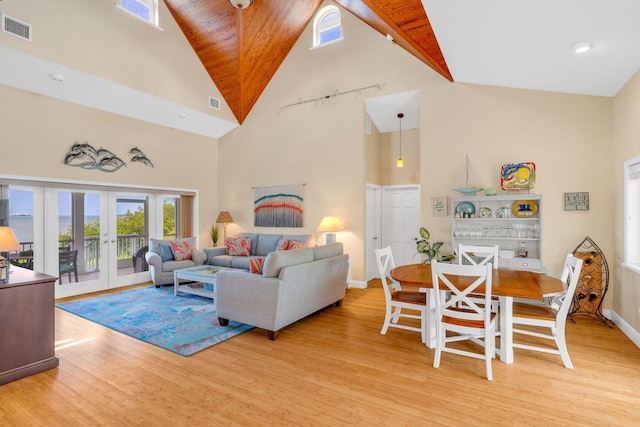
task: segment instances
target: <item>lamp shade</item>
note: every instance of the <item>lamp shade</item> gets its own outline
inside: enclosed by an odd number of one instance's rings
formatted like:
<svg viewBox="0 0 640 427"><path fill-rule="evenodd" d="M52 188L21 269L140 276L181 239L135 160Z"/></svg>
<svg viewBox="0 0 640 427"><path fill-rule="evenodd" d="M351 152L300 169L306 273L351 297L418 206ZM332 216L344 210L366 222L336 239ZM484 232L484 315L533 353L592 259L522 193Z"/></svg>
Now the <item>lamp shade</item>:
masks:
<svg viewBox="0 0 640 427"><path fill-rule="evenodd" d="M0 226L0 252L16 251L20 250L20 245L14 233L10 227L6 226Z"/></svg>
<svg viewBox="0 0 640 427"><path fill-rule="evenodd" d="M345 230L345 229L336 216L325 216L322 220L320 224L317 229L318 232L334 232L341 231Z"/></svg>
<svg viewBox="0 0 640 427"><path fill-rule="evenodd" d="M230 0L230 3L235 7L239 9L244 9L250 5L251 5L252 1L253 0Z"/></svg>
<svg viewBox="0 0 640 427"><path fill-rule="evenodd" d="M224 210L221 210L216 220L216 223L225 223L223 224L230 223L234 223L233 219L228 211Z"/></svg>

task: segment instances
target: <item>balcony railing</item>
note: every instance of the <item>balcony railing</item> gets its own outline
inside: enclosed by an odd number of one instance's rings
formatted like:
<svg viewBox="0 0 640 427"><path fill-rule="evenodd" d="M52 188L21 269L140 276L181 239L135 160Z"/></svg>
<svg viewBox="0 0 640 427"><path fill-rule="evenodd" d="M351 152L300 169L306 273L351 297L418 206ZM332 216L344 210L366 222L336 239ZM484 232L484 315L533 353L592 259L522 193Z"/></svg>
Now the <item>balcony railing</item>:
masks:
<svg viewBox="0 0 640 427"><path fill-rule="evenodd" d="M99 269L100 251L100 240L99 236L85 236L83 246L78 255L79 270L87 272L97 271ZM123 264L127 266L132 263L132 255L147 244L148 236L143 236L137 235L119 235L116 242L117 258L119 268ZM21 248L21 253L26 253L30 252L32 257L33 251L33 242L20 242ZM73 240L59 240L59 248L65 248L74 249Z"/></svg>

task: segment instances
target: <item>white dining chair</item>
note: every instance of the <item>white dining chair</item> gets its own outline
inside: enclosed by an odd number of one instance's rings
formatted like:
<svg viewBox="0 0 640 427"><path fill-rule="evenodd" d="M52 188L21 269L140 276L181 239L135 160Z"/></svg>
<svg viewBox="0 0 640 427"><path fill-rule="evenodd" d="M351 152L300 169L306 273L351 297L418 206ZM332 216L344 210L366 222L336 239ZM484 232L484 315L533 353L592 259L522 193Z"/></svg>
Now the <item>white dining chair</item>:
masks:
<svg viewBox="0 0 640 427"><path fill-rule="evenodd" d="M485 360L486 376L488 380L492 380L492 360L495 355L495 342L496 314L485 307L491 307L492 273L492 264L488 263L484 265L462 265L431 262L433 290L440 289L433 293L436 310L436 349L433 364L434 368L439 368L442 351ZM464 340L468 340L484 348L482 353L455 347L446 346L448 344ZM482 304L476 303L475 299L469 298L471 293L485 296ZM446 335L449 331L456 335Z"/></svg>
<svg viewBox="0 0 640 427"><path fill-rule="evenodd" d="M498 269L499 255L499 245L489 246L468 245L460 244L458 245L457 260L459 265L484 265L491 263L494 269ZM491 308L494 313L499 314L499 301L497 297L493 297L491 301ZM475 299L477 303L482 302L482 296L478 296ZM499 335L499 326L497 326L496 335Z"/></svg>
<svg viewBox="0 0 640 427"><path fill-rule="evenodd" d="M420 332L422 342L426 344L427 324L427 296L426 292L409 291L404 291L399 283L391 277L390 272L395 266L390 246L375 250L376 260L385 297L386 309L384 323L380 333L385 336L389 327L391 327L413 331ZM419 319L421 323L420 328L398 322L402 319ZM402 310L411 310L415 314L403 312Z"/></svg>
<svg viewBox="0 0 640 427"><path fill-rule="evenodd" d="M458 264L480 265L484 265L492 262L493 268L498 269L499 253L499 245L489 246L468 245L460 244L459 243L457 255Z"/></svg>
<svg viewBox="0 0 640 427"><path fill-rule="evenodd" d="M582 266L582 261L570 254L566 256L560 280L566 285L565 292L552 298L549 306L545 306L514 302L513 307L513 330L514 338L513 347L560 355L565 367L571 369L573 368L566 344L565 327L567 317L574 295ZM555 341L556 348L545 347L515 341L516 334L526 335ZM543 333L533 329L533 327L550 329L550 333ZM528 329L518 328L514 325L524 325Z"/></svg>

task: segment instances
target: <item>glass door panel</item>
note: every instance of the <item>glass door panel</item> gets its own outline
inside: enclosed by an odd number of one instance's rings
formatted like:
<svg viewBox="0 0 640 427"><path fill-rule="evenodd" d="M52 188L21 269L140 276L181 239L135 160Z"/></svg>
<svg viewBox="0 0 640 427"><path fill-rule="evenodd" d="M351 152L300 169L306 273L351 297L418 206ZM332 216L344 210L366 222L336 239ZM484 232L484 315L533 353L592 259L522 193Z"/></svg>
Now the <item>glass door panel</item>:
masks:
<svg viewBox="0 0 640 427"><path fill-rule="evenodd" d="M40 263L39 256L42 251L36 251L36 244L40 245L42 241L36 242L36 231L40 231L41 236L41 230L36 230L38 222L33 220L38 210L34 210L34 190L10 188L8 193L9 195L9 209L10 213L8 225L11 227L20 245L20 251L12 252L9 256L11 264L33 270L36 263Z"/></svg>
<svg viewBox="0 0 640 427"><path fill-rule="evenodd" d="M62 285L100 279L100 274L101 249L100 244L100 195L96 193L58 191L58 232L59 284Z"/></svg>
<svg viewBox="0 0 640 427"><path fill-rule="evenodd" d="M117 237L116 254L117 270L116 274L118 277L148 271L148 268L144 259L144 253L148 250L149 236L148 228L149 216L149 200L147 196L116 194L115 198L116 206L116 223Z"/></svg>

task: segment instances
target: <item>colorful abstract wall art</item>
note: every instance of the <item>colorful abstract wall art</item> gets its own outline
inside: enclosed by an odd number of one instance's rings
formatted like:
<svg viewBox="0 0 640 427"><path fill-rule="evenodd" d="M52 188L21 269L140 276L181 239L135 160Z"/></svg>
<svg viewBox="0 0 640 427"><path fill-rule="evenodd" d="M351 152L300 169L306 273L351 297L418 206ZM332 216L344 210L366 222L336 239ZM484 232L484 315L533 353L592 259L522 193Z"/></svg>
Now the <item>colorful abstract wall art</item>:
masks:
<svg viewBox="0 0 640 427"><path fill-rule="evenodd" d="M303 227L303 184L296 185L265 187L259 187L254 189L254 225L260 227Z"/></svg>
<svg viewBox="0 0 640 427"><path fill-rule="evenodd" d="M535 181L535 164L532 162L523 162L525 163L509 164L503 165L501 171L501 186L502 190L510 191L511 190L529 190L533 188Z"/></svg>

